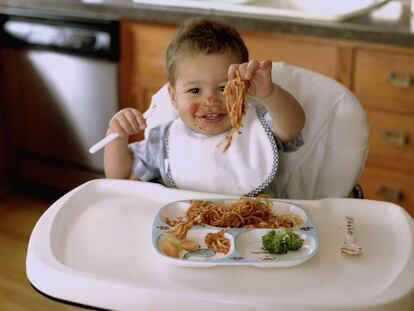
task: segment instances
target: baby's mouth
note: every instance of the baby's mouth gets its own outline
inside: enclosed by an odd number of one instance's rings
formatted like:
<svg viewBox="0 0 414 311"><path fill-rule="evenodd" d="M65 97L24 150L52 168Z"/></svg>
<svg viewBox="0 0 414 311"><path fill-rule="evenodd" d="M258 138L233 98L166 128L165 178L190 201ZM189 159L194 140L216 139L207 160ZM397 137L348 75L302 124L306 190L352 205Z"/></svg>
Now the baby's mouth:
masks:
<svg viewBox="0 0 414 311"><path fill-rule="evenodd" d="M222 120L226 117L227 114L217 113L213 113L215 114L209 114L200 116L198 117L207 122L212 123L218 122Z"/></svg>

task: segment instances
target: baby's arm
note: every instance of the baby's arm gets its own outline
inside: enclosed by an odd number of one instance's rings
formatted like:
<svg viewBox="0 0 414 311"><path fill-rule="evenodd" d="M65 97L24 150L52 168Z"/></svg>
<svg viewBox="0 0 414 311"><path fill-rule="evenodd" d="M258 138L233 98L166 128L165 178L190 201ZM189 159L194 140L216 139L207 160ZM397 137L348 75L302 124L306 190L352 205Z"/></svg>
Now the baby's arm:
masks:
<svg viewBox="0 0 414 311"><path fill-rule="evenodd" d="M119 137L107 145L105 146L104 155L104 164L105 174L107 178L124 179L128 179L132 177L131 171L133 156L128 147L128 137L139 132L141 130L145 129L146 125L146 122L141 112L133 108L125 108L114 115L109 122L109 126L107 134L115 132L119 134Z"/></svg>
<svg viewBox="0 0 414 311"><path fill-rule="evenodd" d="M294 97L282 88L272 83L271 76L272 62L268 60L260 62L256 60L252 60L247 63L231 65L229 69L229 79L234 78L236 69L238 69L243 80L248 81L248 94L256 97L264 104L272 119L274 130L281 141L286 142L290 141L300 134L305 122L305 115L302 108Z"/></svg>

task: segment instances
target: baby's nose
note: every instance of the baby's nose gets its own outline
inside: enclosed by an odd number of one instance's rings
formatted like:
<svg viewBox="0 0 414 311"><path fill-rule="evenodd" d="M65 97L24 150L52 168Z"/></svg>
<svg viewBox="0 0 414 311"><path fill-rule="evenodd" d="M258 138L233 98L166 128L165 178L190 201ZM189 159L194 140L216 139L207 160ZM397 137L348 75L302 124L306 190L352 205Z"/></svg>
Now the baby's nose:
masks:
<svg viewBox="0 0 414 311"><path fill-rule="evenodd" d="M210 95L212 96L208 96L205 101L205 104L212 105L216 104L220 104L220 101L218 97L214 96Z"/></svg>

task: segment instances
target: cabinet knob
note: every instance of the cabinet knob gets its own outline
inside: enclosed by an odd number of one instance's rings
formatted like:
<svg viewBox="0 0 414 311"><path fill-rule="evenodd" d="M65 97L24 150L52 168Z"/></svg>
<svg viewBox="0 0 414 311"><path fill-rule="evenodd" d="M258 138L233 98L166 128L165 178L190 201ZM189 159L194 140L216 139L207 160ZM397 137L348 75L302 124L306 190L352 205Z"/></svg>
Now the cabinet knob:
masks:
<svg viewBox="0 0 414 311"><path fill-rule="evenodd" d="M389 129L385 129L382 134L382 140L386 143L390 145L397 146L401 147L407 145L409 140L408 138L408 134L404 132L399 130Z"/></svg>
<svg viewBox="0 0 414 311"><path fill-rule="evenodd" d="M392 85L393 86L401 88L410 88L413 83L413 78L410 72L404 71L399 72L393 70L389 72L387 79L388 83Z"/></svg>
<svg viewBox="0 0 414 311"><path fill-rule="evenodd" d="M378 195L384 198L384 199L396 201L397 200L401 200L403 197L403 193L400 189L396 188L389 187L385 186L382 186L378 189L377 194Z"/></svg>

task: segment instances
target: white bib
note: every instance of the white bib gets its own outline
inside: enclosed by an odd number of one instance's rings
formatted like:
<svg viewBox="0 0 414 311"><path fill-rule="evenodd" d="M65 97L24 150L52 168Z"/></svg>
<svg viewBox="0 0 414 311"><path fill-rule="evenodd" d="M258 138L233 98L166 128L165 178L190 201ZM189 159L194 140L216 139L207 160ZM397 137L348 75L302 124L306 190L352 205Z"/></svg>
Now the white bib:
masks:
<svg viewBox="0 0 414 311"><path fill-rule="evenodd" d="M179 117L172 124L168 135L167 146L169 166L167 168L170 181L177 188L196 191L218 193L233 195L244 195L255 196L266 188L275 177L278 161L277 147L272 133L262 117L256 111L255 107L247 106L246 115L243 119L243 126L240 134L235 133L230 146L227 151L223 152L226 137L230 131L217 135L207 135L195 132L186 126Z"/></svg>

